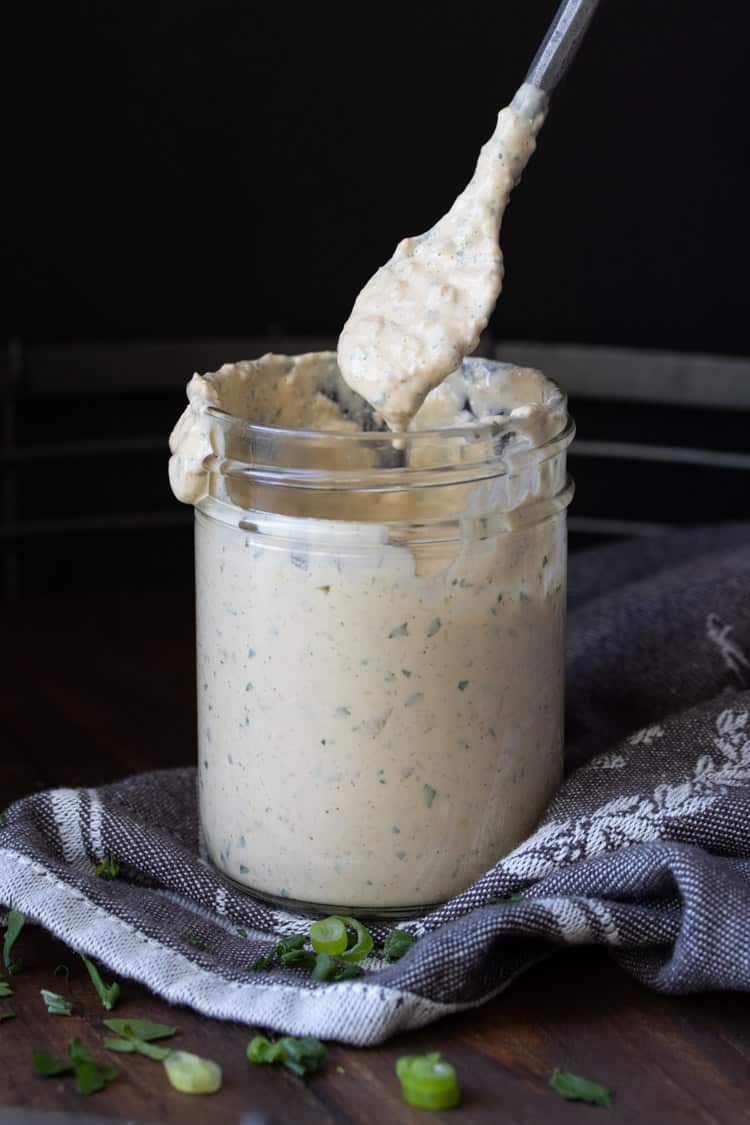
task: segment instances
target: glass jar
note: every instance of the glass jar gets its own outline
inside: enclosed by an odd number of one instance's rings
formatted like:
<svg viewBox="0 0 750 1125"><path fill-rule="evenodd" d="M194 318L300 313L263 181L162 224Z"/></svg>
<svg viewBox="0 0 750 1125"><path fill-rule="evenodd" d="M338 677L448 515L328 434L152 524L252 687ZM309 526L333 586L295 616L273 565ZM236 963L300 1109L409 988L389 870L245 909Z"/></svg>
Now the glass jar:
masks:
<svg viewBox="0 0 750 1125"><path fill-rule="evenodd" d="M401 917L425 911L465 888L530 832L561 778L562 758L566 536L565 517L573 486L566 474L566 451L575 431L561 390L540 376L535 400L480 424L398 435L380 432L324 433L257 425L215 408L208 409L212 455L203 462L209 485L196 506L196 562L200 815L207 856L225 877L259 897L295 910Z"/></svg>

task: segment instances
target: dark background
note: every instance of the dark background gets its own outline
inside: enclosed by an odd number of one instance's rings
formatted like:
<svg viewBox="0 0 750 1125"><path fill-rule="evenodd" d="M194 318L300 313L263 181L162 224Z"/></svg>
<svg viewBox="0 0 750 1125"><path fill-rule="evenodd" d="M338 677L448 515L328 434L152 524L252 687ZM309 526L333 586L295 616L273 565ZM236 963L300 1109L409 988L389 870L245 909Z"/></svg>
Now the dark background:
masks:
<svg viewBox="0 0 750 1125"><path fill-rule="evenodd" d="M421 232L441 215L470 176L479 147L492 131L497 110L513 97L555 8L554 0L497 0L403 4L394 9L361 5L269 5L223 0L174 0L146 5L29 3L6 53L21 134L15 236L12 300L4 309L5 333L35 339L259 334L275 323L292 332L336 334L362 284L405 234ZM494 327L503 337L614 343L743 354L750 350L747 308L748 230L748 52L750 9L744 0L707 5L701 0L603 0L574 68L556 97L540 145L508 214L503 239L509 273Z"/></svg>
<svg viewBox="0 0 750 1125"><path fill-rule="evenodd" d="M290 351L300 335L332 344L359 288L403 236L431 226L465 184L500 107L512 97L554 12L554 0L411 4L392 8L344 5L271 6L215 0L171 0L147 5L29 3L17 7L6 28L5 72L11 101L7 259L10 291L0 313L8 346L2 368L2 505L0 528L5 596L42 591L190 583L189 513L175 504L166 487L166 437L184 402L184 385L194 368L252 354L235 337ZM707 6L700 0L604 0L572 71L556 95L540 144L508 211L502 237L508 275L490 332L503 340L555 341L731 356L750 355L747 307L748 223L747 43L750 38L750 7L738 0ZM613 517L657 526L746 515L747 472L682 468L610 461L605 475L590 459L572 463L580 490L573 516L585 521ZM746 449L747 411L724 406L612 405L604 362L600 392L572 398L581 437L732 450ZM141 341L162 341L156 352L141 348Z"/></svg>

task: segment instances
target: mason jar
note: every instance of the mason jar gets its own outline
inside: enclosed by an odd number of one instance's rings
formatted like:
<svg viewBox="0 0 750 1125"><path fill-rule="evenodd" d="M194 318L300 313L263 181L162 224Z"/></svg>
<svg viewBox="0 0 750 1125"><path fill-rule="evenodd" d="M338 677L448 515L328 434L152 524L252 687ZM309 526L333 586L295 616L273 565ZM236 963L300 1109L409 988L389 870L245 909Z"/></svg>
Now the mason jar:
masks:
<svg viewBox="0 0 750 1125"><path fill-rule="evenodd" d="M567 506L572 494L565 456L574 431L561 390L536 372L505 410L487 422L413 432L321 432L262 425L213 406L205 412L211 451L200 465L207 478L195 515L200 818L206 855L224 877L259 897L298 911L403 917L428 910L468 886L531 831L561 778Z"/></svg>

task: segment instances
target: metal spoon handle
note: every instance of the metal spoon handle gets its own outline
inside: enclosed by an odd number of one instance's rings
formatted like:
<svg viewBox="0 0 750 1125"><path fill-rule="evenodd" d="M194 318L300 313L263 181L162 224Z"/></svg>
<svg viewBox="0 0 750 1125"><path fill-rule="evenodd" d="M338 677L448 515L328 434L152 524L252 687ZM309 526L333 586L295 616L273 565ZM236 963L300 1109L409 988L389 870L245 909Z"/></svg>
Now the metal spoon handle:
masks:
<svg viewBox="0 0 750 1125"><path fill-rule="evenodd" d="M549 96L560 81L574 57L597 7L599 0L562 0L544 39L536 54L524 82L539 88Z"/></svg>

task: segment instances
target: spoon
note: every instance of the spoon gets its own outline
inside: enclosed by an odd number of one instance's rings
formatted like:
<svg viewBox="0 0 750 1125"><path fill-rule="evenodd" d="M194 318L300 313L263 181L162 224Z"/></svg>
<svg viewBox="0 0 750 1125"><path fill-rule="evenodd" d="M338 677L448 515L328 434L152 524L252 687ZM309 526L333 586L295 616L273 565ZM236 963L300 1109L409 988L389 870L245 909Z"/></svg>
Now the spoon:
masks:
<svg viewBox="0 0 750 1125"><path fill-rule="evenodd" d="M392 431L404 431L429 392L460 366L464 357L475 349L497 301L502 283L504 265L498 239L503 214L512 190L536 147L536 136L543 123L550 94L570 64L596 8L598 0L563 0L525 78L510 106L500 112L493 137L482 147L472 179L442 219L421 235L401 240L392 256L362 288L338 341L338 361L344 380L373 406Z"/></svg>

